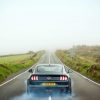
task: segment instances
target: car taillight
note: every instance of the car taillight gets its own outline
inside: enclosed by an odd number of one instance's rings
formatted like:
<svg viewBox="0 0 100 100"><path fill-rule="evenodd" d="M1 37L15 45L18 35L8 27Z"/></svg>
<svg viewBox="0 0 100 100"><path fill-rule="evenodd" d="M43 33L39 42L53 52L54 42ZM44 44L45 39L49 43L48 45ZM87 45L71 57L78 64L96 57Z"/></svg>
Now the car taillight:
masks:
<svg viewBox="0 0 100 100"><path fill-rule="evenodd" d="M60 80L67 80L69 78L66 76L60 76Z"/></svg>
<svg viewBox="0 0 100 100"><path fill-rule="evenodd" d="M33 76L32 75L31 80L38 80L38 76Z"/></svg>

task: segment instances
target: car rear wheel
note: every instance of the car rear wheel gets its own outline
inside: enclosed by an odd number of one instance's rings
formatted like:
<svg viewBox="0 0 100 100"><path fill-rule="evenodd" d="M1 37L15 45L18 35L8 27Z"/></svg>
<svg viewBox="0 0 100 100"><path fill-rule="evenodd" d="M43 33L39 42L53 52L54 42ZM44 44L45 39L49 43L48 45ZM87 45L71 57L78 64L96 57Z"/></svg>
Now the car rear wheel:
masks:
<svg viewBox="0 0 100 100"><path fill-rule="evenodd" d="M68 94L71 95L72 94L72 90L70 89L69 88Z"/></svg>
<svg viewBox="0 0 100 100"><path fill-rule="evenodd" d="M27 80L27 91L26 89L27 94L30 94L30 91L28 85L29 87L29 80Z"/></svg>
<svg viewBox="0 0 100 100"><path fill-rule="evenodd" d="M66 88L66 93L69 95L73 94L72 93L71 81L71 79L69 79L69 87Z"/></svg>

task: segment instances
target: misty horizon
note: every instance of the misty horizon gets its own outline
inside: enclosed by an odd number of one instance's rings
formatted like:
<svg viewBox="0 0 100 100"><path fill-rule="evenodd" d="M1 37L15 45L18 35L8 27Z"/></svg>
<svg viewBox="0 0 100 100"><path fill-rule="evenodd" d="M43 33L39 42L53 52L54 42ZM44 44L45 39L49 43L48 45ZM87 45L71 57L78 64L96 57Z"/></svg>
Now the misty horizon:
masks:
<svg viewBox="0 0 100 100"><path fill-rule="evenodd" d="M31 0L27 1L28 0L19 0L15 1L9 0L2 0L4 1L0 1L0 50L0 55L7 54L21 53L30 51L47 50L53 50L71 48L72 46L79 45L100 45L100 1L98 0L93 1L89 0L62 0L49 0L51 1L43 0L39 0L35 1Z"/></svg>

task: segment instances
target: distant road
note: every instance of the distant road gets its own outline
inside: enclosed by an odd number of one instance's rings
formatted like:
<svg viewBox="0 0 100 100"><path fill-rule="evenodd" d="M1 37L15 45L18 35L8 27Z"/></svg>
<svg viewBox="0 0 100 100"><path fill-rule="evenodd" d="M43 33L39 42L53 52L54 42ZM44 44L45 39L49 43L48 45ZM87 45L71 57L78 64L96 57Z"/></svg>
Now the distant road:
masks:
<svg viewBox="0 0 100 100"><path fill-rule="evenodd" d="M72 100L100 100L100 86L93 83L84 78L80 75L74 72L71 74L72 82L72 87L73 93ZM11 99L17 96L19 96L26 92L26 81L28 78L30 74L27 72L24 73L20 75L16 78L9 82L1 86L0 87L0 100L13 100ZM47 63L51 63L56 64L61 63L57 57L53 54L46 53L41 59L38 63L38 64ZM57 99L50 97L43 99L46 100L69 100L66 98L55 98ZM41 97L39 100L43 100ZM34 97L33 100L35 100ZM34 68L34 65L33 66Z"/></svg>

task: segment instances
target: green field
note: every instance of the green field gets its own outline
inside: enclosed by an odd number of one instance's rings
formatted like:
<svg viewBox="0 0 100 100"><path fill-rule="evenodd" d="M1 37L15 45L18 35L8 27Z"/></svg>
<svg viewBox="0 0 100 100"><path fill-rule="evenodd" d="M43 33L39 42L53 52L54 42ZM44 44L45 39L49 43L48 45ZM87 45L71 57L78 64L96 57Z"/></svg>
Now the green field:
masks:
<svg viewBox="0 0 100 100"><path fill-rule="evenodd" d="M10 76L11 75L23 69L27 69L26 68L30 67L39 60L43 53L43 51L38 51L40 52L32 53L32 52L24 54L10 55L4 56L0 56L0 83Z"/></svg>
<svg viewBox="0 0 100 100"><path fill-rule="evenodd" d="M75 70L80 73L97 82L100 83L100 46L77 46L70 49L66 50L60 50L56 51L56 55L61 59L61 61L74 70Z"/></svg>

